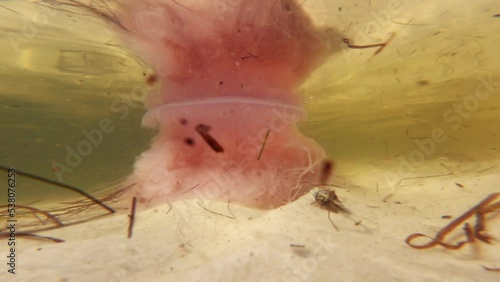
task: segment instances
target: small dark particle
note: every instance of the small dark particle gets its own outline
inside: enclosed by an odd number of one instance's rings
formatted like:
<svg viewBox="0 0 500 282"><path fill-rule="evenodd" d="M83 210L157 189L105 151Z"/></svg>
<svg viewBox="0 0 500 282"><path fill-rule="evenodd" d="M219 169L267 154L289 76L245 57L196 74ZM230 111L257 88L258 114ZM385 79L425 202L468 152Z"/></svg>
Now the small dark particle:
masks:
<svg viewBox="0 0 500 282"><path fill-rule="evenodd" d="M339 7L338 10L339 12L342 11L342 7Z"/></svg>
<svg viewBox="0 0 500 282"><path fill-rule="evenodd" d="M156 83L158 80L157 76L154 74L149 75L146 79L146 83L149 85L152 85Z"/></svg>
<svg viewBox="0 0 500 282"><path fill-rule="evenodd" d="M455 182L455 184L457 187L464 188L464 186L462 184Z"/></svg>
<svg viewBox="0 0 500 282"><path fill-rule="evenodd" d="M184 118L181 118L179 121L181 125L185 125L184 126L188 124L188 120Z"/></svg>
<svg viewBox="0 0 500 282"><path fill-rule="evenodd" d="M360 221L355 222L355 226L359 226L362 222L362 220L358 220Z"/></svg>
<svg viewBox="0 0 500 282"><path fill-rule="evenodd" d="M449 215L442 215L441 218L444 219L449 219L453 216Z"/></svg>
<svg viewBox="0 0 500 282"><path fill-rule="evenodd" d="M209 146L217 153L222 153L224 152L224 148L209 134L211 127L207 125L202 124L198 124L195 129Z"/></svg>
<svg viewBox="0 0 500 282"><path fill-rule="evenodd" d="M333 170L333 162L330 160L324 160L322 165L322 169L319 182L321 186L322 185L325 185L330 177L331 177Z"/></svg>
<svg viewBox="0 0 500 282"><path fill-rule="evenodd" d="M430 84L430 82L426 80L420 80L419 82L418 80L418 85L423 86L431 85Z"/></svg>
<svg viewBox="0 0 500 282"><path fill-rule="evenodd" d="M247 52L248 54L248 56L242 57L241 60L252 59L258 59L259 57L249 52Z"/></svg>
<svg viewBox="0 0 500 282"><path fill-rule="evenodd" d="M395 204L403 204L399 201L396 201Z"/></svg>
<svg viewBox="0 0 500 282"><path fill-rule="evenodd" d="M497 14L493 15L493 17L495 17L500 18L500 14Z"/></svg>
<svg viewBox="0 0 500 282"><path fill-rule="evenodd" d="M185 138L184 141L185 144L189 146L193 146L195 145L195 141L191 138Z"/></svg>
<svg viewBox="0 0 500 282"><path fill-rule="evenodd" d="M290 3L287 2L282 5L284 6L282 6L285 11L290 11L291 10Z"/></svg>
<svg viewBox="0 0 500 282"><path fill-rule="evenodd" d="M300 257L306 258L310 256L311 254L311 252L304 246L306 245L296 244L290 244L291 249L294 254Z"/></svg>
<svg viewBox="0 0 500 282"><path fill-rule="evenodd" d="M225 83L223 81L219 81L219 85L223 86L222 85Z"/></svg>

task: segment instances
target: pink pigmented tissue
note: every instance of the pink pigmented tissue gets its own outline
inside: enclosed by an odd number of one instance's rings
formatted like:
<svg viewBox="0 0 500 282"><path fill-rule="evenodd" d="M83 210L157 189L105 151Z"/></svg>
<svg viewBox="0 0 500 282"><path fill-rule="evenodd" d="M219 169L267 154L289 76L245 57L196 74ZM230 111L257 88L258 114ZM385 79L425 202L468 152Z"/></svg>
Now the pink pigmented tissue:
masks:
<svg viewBox="0 0 500 282"><path fill-rule="evenodd" d="M117 17L126 30L124 40L155 69L160 87L148 96L145 103L148 111L143 120L143 126L158 129L159 133L152 141L151 148L139 156L129 181L133 184L126 193L152 206L185 198L199 198L206 200L229 201L256 208L275 208L294 200L312 189L311 183L318 183L325 152L315 141L302 135L295 124L305 118L301 97L294 91L329 54L329 47L323 31L317 30L295 0L176 0L144 0L126 2L117 11Z"/></svg>

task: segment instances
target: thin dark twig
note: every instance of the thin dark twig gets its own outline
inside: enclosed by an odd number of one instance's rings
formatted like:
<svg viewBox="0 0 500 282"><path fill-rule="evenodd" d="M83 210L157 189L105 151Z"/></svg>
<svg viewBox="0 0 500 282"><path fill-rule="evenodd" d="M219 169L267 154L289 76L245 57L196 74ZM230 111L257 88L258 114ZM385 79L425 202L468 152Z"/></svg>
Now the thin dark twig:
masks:
<svg viewBox="0 0 500 282"><path fill-rule="evenodd" d="M211 127L207 125L203 124L198 124L195 128L196 131L212 149L214 152L219 153L223 153L224 149L220 144L209 132L211 129Z"/></svg>
<svg viewBox="0 0 500 282"><path fill-rule="evenodd" d="M328 218L333 227L338 231L339 231L339 230L335 224L334 223L330 216L331 212L329 209L328 214Z"/></svg>
<svg viewBox="0 0 500 282"><path fill-rule="evenodd" d="M89 199L100 206L107 210L111 213L115 213L115 210L105 204L91 195L80 189L63 183L58 182L38 176L30 173L24 172L17 170L16 173L18 174L34 180L48 184L54 185L58 187L66 189L77 193ZM8 167L0 166L0 170L8 171Z"/></svg>
<svg viewBox="0 0 500 282"><path fill-rule="evenodd" d="M190 12L194 12L192 10L182 5L175 0L170 0L173 2L184 9Z"/></svg>
<svg viewBox="0 0 500 282"><path fill-rule="evenodd" d="M113 13L109 6L103 1L101 1L104 5L100 7L106 11L101 11L101 10L91 5L87 5L80 2L75 1L63 2L55 0L49 0L51 1L43 0L35 1L36 4L49 8L65 12L85 16L89 16L86 14L81 14L58 7L63 6L75 7L84 10L104 19L106 21L110 22L114 24L118 27L128 32L128 30L119 20L117 16Z"/></svg>
<svg viewBox="0 0 500 282"><path fill-rule="evenodd" d="M98 219L109 215L110 214L103 214L99 215L82 220L77 221L69 223L64 224L64 227L66 227L83 223ZM53 226L49 227L41 228L27 230L23 232L30 233L35 232L39 232L51 230L63 227L61 226Z"/></svg>
<svg viewBox="0 0 500 282"><path fill-rule="evenodd" d="M128 236L129 240L132 237L133 229L135 218L136 206L137 198L135 197L132 198L131 212L129 216Z"/></svg>
<svg viewBox="0 0 500 282"><path fill-rule="evenodd" d="M227 209L231 215L234 220L236 217L232 211L231 212L230 205L230 198L227 203Z"/></svg>
<svg viewBox="0 0 500 282"><path fill-rule="evenodd" d="M351 44L349 39L347 38L343 38L342 40L349 48L354 49L364 49L371 48L382 47L386 44L385 43L381 43L365 45L359 45Z"/></svg>
<svg viewBox="0 0 500 282"><path fill-rule="evenodd" d="M198 205L207 211L217 215L226 217L234 220L235 219L236 219L234 215L234 214L231 213L232 216L227 215L213 211L205 207L199 202L197 202ZM229 203L228 204L229 206Z"/></svg>
<svg viewBox="0 0 500 282"><path fill-rule="evenodd" d="M449 249L459 249L467 243L472 243L477 239L489 243L491 238L485 235L481 234L485 227L484 220L484 214L490 213L500 208L500 202L490 203L500 196L500 193L493 193L487 197L478 204L470 209L447 225L437 233L434 238L420 233L411 234L406 238L405 242L410 246L417 249L427 249L439 245ZM465 241L461 241L454 245L453 244L443 243L446 236L467 220L474 215L476 216L476 223L472 231L469 224L465 223L463 229L467 238ZM427 244L417 245L411 243L415 238L419 238L424 237L432 239Z"/></svg>
<svg viewBox="0 0 500 282"><path fill-rule="evenodd" d="M20 13L16 11L6 7L2 5L0 5L0 7L1 7L16 14L21 15L23 14L20 14Z"/></svg>
<svg viewBox="0 0 500 282"><path fill-rule="evenodd" d="M57 243L66 242L62 239L56 238L55 237L43 236L32 233L26 232L15 232L16 236L22 237L26 237L31 239L44 240L48 240ZM0 232L0 237L10 237L10 233L6 232Z"/></svg>
<svg viewBox="0 0 500 282"><path fill-rule="evenodd" d="M247 51L248 55L249 56L242 57L241 60L252 59L250 58L254 59L258 59L259 57Z"/></svg>
<svg viewBox="0 0 500 282"><path fill-rule="evenodd" d="M181 195L191 191L192 190L198 187L200 184L197 184L187 190L181 193Z"/></svg>
<svg viewBox="0 0 500 282"><path fill-rule="evenodd" d="M481 265L482 268L488 271L499 272L500 272L500 268L492 268Z"/></svg>
<svg viewBox="0 0 500 282"><path fill-rule="evenodd" d="M347 48L356 49L360 49L375 48L379 47L372 57L378 54L384 50L387 45L391 42L395 35L393 32L387 41L383 43L371 44L365 45L361 45L351 44L349 39L347 38L343 38L342 41L349 47Z"/></svg>
<svg viewBox="0 0 500 282"><path fill-rule="evenodd" d="M260 160L262 154L267 141L270 133L270 129L268 129L265 136L260 150L258 155L257 160Z"/></svg>
<svg viewBox="0 0 500 282"><path fill-rule="evenodd" d="M49 219L50 219L58 226L62 226L64 225L57 217L46 211L35 208L34 207L17 204L16 207L19 209L25 209L29 210L36 216L37 213L43 214L45 216ZM6 205L2 205L0 208L9 207Z"/></svg>
<svg viewBox="0 0 500 282"><path fill-rule="evenodd" d="M304 5L307 1L308 0L304 0L302 3L297 6L294 10L295 11Z"/></svg>

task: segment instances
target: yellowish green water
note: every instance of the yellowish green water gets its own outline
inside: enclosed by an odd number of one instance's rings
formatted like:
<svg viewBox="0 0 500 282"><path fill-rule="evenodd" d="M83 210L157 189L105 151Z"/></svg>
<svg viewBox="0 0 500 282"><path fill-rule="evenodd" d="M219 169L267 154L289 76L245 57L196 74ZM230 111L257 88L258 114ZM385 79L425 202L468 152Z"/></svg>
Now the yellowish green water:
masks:
<svg viewBox="0 0 500 282"><path fill-rule="evenodd" d="M1 140L0 159L3 166L11 166L50 179L58 180L56 163L67 164L68 146L76 151L81 142L89 139L82 132L100 130L100 122L104 119L109 119L114 129L111 133L103 133L102 141L83 149L91 153L75 161L70 172L63 174L63 182L87 190L122 179L131 172L135 157L148 146L153 132L140 128L140 121L144 111L139 103L125 104L133 93L134 86L140 86L148 69L138 57L118 45L111 30L98 20L53 10L23 1L11 1L5 4L10 9L0 9L2 16L0 27L0 48L4 56L0 70L0 94L2 98ZM19 200L36 199L43 196L50 199L54 195L64 193L60 189L20 178ZM113 111L113 104L129 109L129 113Z"/></svg>

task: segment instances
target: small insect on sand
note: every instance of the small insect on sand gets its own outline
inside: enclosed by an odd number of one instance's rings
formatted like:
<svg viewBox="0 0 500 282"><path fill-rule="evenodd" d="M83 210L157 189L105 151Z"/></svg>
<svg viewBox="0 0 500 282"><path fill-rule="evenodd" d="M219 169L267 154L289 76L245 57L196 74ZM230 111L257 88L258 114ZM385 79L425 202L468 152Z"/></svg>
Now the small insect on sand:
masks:
<svg viewBox="0 0 500 282"><path fill-rule="evenodd" d="M339 199L334 190L331 190L322 188L318 188L314 193L315 202L313 203L319 206L320 208L328 210L328 217L331 223L336 230L339 231L337 227L333 222L330 217L331 212L337 213L342 212L349 214L350 212L345 208L344 208L342 203Z"/></svg>
<svg viewBox="0 0 500 282"><path fill-rule="evenodd" d="M318 190L314 192L315 201L320 207L328 210L335 213L342 212L349 213L349 211L345 208L344 208L342 203L339 199L334 190L319 188Z"/></svg>

